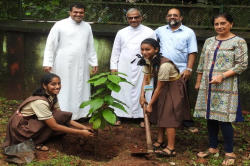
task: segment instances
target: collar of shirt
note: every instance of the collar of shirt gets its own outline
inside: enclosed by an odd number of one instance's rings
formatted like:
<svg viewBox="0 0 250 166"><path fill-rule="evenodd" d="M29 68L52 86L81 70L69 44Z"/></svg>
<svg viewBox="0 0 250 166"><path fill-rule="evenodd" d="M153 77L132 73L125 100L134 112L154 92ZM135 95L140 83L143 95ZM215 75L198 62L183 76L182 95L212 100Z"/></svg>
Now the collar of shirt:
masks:
<svg viewBox="0 0 250 166"><path fill-rule="evenodd" d="M179 31L183 31L183 25L181 23L181 26L177 29L172 32ZM168 29L172 31L172 30L169 25L166 25L166 29Z"/></svg>
<svg viewBox="0 0 250 166"><path fill-rule="evenodd" d="M51 96L50 94L49 98L52 102L53 100L55 97L56 96Z"/></svg>
<svg viewBox="0 0 250 166"><path fill-rule="evenodd" d="M45 93L49 96L49 100L54 101L52 100L56 97L55 96L54 94L53 96L46 92Z"/></svg>
<svg viewBox="0 0 250 166"><path fill-rule="evenodd" d="M132 30L136 31L141 29L142 27L141 23L139 26L135 27L133 27L129 26L131 30Z"/></svg>
<svg viewBox="0 0 250 166"><path fill-rule="evenodd" d="M150 60L149 59L145 59L146 63L146 64L150 65ZM154 59L157 55L156 53L153 58Z"/></svg>

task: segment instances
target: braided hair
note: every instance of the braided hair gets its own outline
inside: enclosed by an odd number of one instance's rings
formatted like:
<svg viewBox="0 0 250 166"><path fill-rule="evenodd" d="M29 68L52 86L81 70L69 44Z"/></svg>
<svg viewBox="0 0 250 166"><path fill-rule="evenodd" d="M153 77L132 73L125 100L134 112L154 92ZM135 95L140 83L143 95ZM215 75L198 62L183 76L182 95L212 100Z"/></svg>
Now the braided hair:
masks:
<svg viewBox="0 0 250 166"><path fill-rule="evenodd" d="M143 44L148 44L155 48L156 50L158 47L158 52L156 53L156 57L153 58L151 62L153 69L154 69L158 66L159 66L162 56L163 57L161 53L159 52L160 50L160 46L158 41L154 39L150 38L148 38L144 40L140 43ZM145 64L142 65L144 65L147 63L145 62ZM142 58L143 59L145 60L146 59Z"/></svg>

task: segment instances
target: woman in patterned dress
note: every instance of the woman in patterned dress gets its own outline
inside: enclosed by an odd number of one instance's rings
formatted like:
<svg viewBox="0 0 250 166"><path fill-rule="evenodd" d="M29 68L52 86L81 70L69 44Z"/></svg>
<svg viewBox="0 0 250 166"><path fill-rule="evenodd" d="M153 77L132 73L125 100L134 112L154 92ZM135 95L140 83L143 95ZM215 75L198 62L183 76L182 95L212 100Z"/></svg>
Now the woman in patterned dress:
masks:
<svg viewBox="0 0 250 166"><path fill-rule="evenodd" d="M225 151L225 156L222 165L233 165L237 156L233 153L233 128L231 122L242 122L243 118L241 112L239 93L238 87L239 83L239 76L243 71L247 69L248 61L248 50L246 41L242 38L237 36L230 31L233 25L233 19L231 15L226 13L215 15L212 22L218 35L207 39L203 47L197 71L198 74L195 89L199 90L195 108L194 117L203 117L207 119L207 123L209 138L209 149L205 151L198 153L198 157L205 157L219 152L218 145L218 137L219 127L220 125L224 139L225 145L224 149Z"/></svg>

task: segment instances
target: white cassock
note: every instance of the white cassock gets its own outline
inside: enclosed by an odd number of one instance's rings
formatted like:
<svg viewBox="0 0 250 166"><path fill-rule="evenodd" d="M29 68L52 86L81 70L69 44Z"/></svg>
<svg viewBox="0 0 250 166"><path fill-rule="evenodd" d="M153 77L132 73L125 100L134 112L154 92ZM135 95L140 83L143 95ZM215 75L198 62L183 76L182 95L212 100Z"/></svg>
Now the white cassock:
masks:
<svg viewBox="0 0 250 166"><path fill-rule="evenodd" d="M139 25L138 27L134 28L130 26L127 27L118 31L113 46L112 53L110 61L110 69L118 69L118 72L126 73L129 77L124 77L135 86L125 83L120 83L121 89L119 93L114 92L113 91L111 95L115 98L127 104L129 108L125 107L125 108L129 114L126 113L119 109L115 108L115 112L117 116L121 117L136 118L143 118L143 111L140 105L139 100L140 100L141 88L144 74L142 72L142 66L138 66L137 64L140 59L136 57L136 54L140 54L140 46L142 41L147 38L151 38L156 39L155 32L150 28L143 25ZM147 98L150 98L152 93L147 92L146 95ZM130 62L137 58L132 64Z"/></svg>
<svg viewBox="0 0 250 166"><path fill-rule="evenodd" d="M61 110L68 111L73 113L72 119L75 120L86 116L89 110L89 106L82 109L79 108L81 102L89 100L90 94L90 86L87 82L90 77L89 70L89 64L92 66L98 66L97 56L95 50L94 51L93 36L91 26L87 23L83 21L79 23L77 23L70 17L56 23L52 28L47 39L47 41L44 53L44 59L43 66L49 66L53 68L53 73L60 75L62 87L58 97L59 102Z"/></svg>

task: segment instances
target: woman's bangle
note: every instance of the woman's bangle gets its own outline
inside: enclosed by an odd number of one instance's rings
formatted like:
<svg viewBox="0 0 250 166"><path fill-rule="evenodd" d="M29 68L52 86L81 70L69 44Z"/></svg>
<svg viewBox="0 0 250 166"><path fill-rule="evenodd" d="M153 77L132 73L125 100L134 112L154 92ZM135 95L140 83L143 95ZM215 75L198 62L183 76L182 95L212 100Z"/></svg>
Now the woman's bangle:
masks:
<svg viewBox="0 0 250 166"><path fill-rule="evenodd" d="M227 78L225 76L222 72L221 76L223 77L223 80Z"/></svg>

